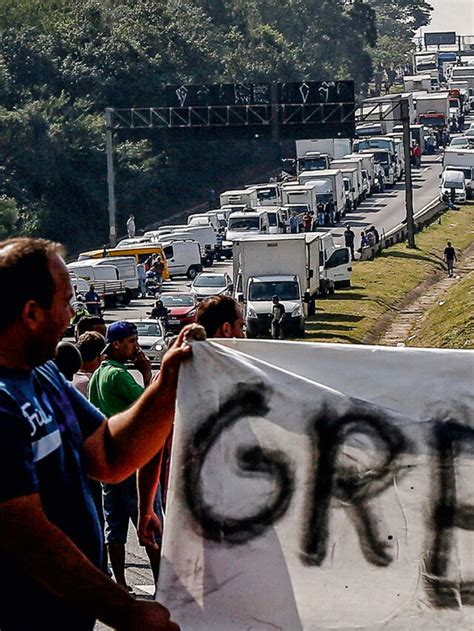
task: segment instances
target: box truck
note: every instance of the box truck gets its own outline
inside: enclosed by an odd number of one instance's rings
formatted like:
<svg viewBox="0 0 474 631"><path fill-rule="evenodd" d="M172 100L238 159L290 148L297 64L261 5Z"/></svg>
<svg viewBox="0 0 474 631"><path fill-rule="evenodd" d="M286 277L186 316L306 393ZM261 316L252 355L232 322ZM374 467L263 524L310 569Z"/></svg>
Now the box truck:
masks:
<svg viewBox="0 0 474 631"><path fill-rule="evenodd" d="M462 171L465 175L465 180L466 194L468 199L472 199L473 195L474 163L474 149L468 149L456 150L458 149L448 147L444 153L443 164L445 170L453 170Z"/></svg>
<svg viewBox="0 0 474 631"><path fill-rule="evenodd" d="M342 172L338 169L325 170L309 172L302 172L298 177L299 183L303 185L307 183L314 183L316 188L316 199L317 203L326 203L332 198L335 208L335 212L336 218L344 216L346 211L346 200L344 184Z"/></svg>
<svg viewBox="0 0 474 631"><path fill-rule="evenodd" d="M446 128L449 122L449 92L442 92L424 95L420 95L416 97L416 111L417 123L428 127L439 128Z"/></svg>
<svg viewBox="0 0 474 631"><path fill-rule="evenodd" d="M244 189L230 190L221 193L220 198L220 206L233 205L239 205L241 204L247 207L257 207L258 199L256 190L252 187L249 187Z"/></svg>
<svg viewBox="0 0 474 631"><path fill-rule="evenodd" d="M362 160L358 160L351 158L342 158L344 159L336 160L331 162L331 169L336 169L341 170L345 168L357 168L357 188L359 196L358 195L357 203L361 203L365 199L365 194L363 181L362 166Z"/></svg>
<svg viewBox="0 0 474 631"><path fill-rule="evenodd" d="M329 155L331 159L338 159L351 151L351 140L343 138L331 138L327 139L315 139L296 141L297 148L299 144L301 154L299 154L297 149L297 156L302 155L303 156L307 153L318 153L324 155Z"/></svg>

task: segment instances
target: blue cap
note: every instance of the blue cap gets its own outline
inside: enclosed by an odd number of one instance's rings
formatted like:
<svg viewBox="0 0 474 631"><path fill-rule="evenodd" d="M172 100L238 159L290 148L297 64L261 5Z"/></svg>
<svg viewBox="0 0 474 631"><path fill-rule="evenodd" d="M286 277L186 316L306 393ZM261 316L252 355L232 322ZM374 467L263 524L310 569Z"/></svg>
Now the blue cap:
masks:
<svg viewBox="0 0 474 631"><path fill-rule="evenodd" d="M116 341L120 341L126 338L131 336L138 335L138 331L136 325L130 322L126 321L116 321L108 326L106 338L107 345L105 351L109 346L110 344Z"/></svg>

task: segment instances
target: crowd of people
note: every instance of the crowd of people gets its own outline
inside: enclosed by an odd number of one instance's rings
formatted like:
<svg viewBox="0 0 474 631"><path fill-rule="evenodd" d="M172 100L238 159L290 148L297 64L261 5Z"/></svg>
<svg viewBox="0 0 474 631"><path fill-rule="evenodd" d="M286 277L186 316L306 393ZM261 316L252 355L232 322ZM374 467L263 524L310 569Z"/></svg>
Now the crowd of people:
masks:
<svg viewBox="0 0 474 631"><path fill-rule="evenodd" d="M145 546L155 578L158 574L163 517L160 483L167 466L167 450L172 432L179 366L192 356L191 337L243 337L245 323L239 306L230 296L218 296L199 303L196 323L184 328L170 343L157 374L153 376L150 363L140 349L135 324L123 320L107 325L100 314L84 314L75 325L75 344L61 340L72 315L71 300L73 293L61 246L41 239L16 238L0 243L0 283L10 297L0 315L0 438L2 478L0 504L0 541L5 578L0 615L1 630L92 631L96 618L116 629L177 629L166 609L156 602L136 600L130 592L125 573L125 548L130 520L136 526L141 544ZM18 607L17 589L27 595L28 607ZM139 384L127 367L131 365L140 372L143 384Z"/></svg>

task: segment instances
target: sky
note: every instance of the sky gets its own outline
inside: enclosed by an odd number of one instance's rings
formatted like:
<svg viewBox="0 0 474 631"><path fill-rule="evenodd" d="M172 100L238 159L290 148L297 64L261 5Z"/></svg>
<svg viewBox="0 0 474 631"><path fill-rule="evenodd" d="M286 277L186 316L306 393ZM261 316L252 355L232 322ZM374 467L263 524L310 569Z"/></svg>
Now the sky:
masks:
<svg viewBox="0 0 474 631"><path fill-rule="evenodd" d="M456 31L458 35L474 35L474 0L428 0L430 4L434 7L432 22L425 30L429 32L434 31Z"/></svg>

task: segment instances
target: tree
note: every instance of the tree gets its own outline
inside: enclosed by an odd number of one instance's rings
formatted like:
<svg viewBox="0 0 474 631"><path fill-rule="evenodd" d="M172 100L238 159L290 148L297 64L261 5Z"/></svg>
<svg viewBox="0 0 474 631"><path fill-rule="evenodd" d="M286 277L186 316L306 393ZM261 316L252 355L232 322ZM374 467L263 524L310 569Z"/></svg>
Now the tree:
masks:
<svg viewBox="0 0 474 631"><path fill-rule="evenodd" d="M15 200L3 195L0 198L0 239L6 239L14 234L19 215L19 211Z"/></svg>

